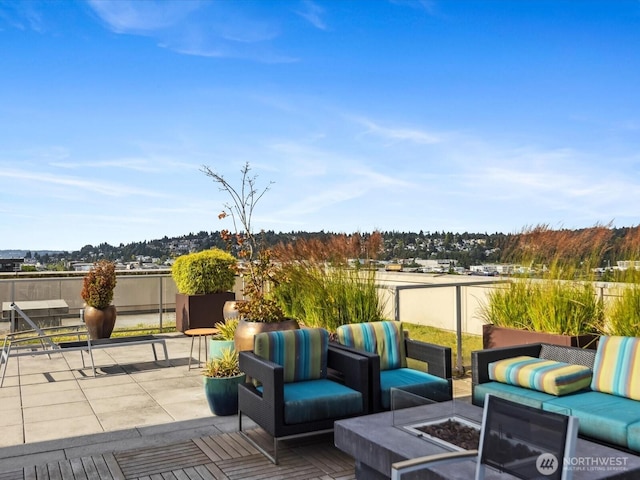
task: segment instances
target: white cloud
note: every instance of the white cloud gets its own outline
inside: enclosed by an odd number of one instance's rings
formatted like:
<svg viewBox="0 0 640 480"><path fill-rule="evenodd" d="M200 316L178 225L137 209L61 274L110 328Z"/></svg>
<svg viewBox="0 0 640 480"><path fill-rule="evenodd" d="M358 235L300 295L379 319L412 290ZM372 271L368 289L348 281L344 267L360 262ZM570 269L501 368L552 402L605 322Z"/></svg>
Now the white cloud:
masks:
<svg viewBox="0 0 640 480"><path fill-rule="evenodd" d="M32 187L37 187L42 184L49 184L75 188L112 197L140 196L149 197L165 197L165 194L152 190L138 188L122 184L117 184L104 181L91 181L84 178L55 175L41 172L35 172L19 170L0 170L0 177L8 178L25 181Z"/></svg>
<svg viewBox="0 0 640 480"><path fill-rule="evenodd" d="M326 24L322 18L322 14L324 13L324 9L320 6L314 2L309 0L302 1L305 10L300 10L296 11L297 14L311 23L315 27L321 30L326 30L327 28Z"/></svg>
<svg viewBox="0 0 640 480"><path fill-rule="evenodd" d="M396 142L410 142L420 144L436 144L444 141L444 135L417 129L394 127L388 127L384 126L365 118L356 118L355 121L367 128L366 133Z"/></svg>
<svg viewBox="0 0 640 480"><path fill-rule="evenodd" d="M134 1L120 0L116 1L106 0L90 0L89 4L100 18L116 33L129 33L152 32L170 27L181 22L189 15L200 7L202 2L198 1L184 0L173 2L148 0L142 1Z"/></svg>
<svg viewBox="0 0 640 480"><path fill-rule="evenodd" d="M122 34L142 35L155 39L159 47L168 49L180 54L215 58L238 58L266 63L288 63L297 61L296 58L278 53L272 49L271 41L278 38L281 33L277 21L266 18L248 15L241 7L233 2L214 2L185 0L177 1L115 1L91 0L90 5L98 16L112 31Z"/></svg>

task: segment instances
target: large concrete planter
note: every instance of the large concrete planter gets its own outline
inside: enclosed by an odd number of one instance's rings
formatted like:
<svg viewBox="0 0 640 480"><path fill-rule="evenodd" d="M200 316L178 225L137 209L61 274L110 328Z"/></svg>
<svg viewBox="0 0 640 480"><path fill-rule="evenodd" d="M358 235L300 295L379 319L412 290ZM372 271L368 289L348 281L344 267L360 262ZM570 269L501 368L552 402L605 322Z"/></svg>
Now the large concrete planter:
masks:
<svg viewBox="0 0 640 480"><path fill-rule="evenodd" d="M483 348L493 348L536 343L546 343L564 346L570 346L584 348L596 349L599 335L593 334L587 334L572 336L530 331L504 327L499 327L489 324L483 326Z"/></svg>
<svg viewBox="0 0 640 480"><path fill-rule="evenodd" d="M199 328L210 328L214 327L215 323L224 321L223 314L223 309L225 302L235 300L235 294L232 292L225 292L221 293L195 295L176 294L176 330L182 332L188 329Z"/></svg>
<svg viewBox="0 0 640 480"><path fill-rule="evenodd" d="M235 344L237 352L244 351L252 351L254 346L254 336L258 333L282 330L292 330L300 328L296 319L288 319L283 321L270 323L245 320L246 319L241 319L236 330L235 337Z"/></svg>

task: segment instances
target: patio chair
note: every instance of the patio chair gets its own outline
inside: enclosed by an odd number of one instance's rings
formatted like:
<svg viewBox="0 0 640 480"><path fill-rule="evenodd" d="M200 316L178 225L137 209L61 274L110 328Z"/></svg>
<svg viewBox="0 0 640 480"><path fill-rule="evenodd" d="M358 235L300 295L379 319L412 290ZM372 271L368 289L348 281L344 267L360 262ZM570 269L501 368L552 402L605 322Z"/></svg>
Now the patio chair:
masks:
<svg viewBox="0 0 640 480"><path fill-rule="evenodd" d="M239 433L275 464L278 464L278 441L289 438L333 431L334 421L367 413L368 397L368 387L367 358L329 346L329 333L321 328L306 329L266 332L254 336L254 351L243 351L239 353L240 368L253 382L240 385L238 389ZM242 419L246 415L273 437L273 456L242 430ZM330 369L339 372L345 383L339 383L328 379L327 374Z"/></svg>
<svg viewBox="0 0 640 480"><path fill-rule="evenodd" d="M0 353L0 389L3 385L9 360L13 357L44 355L50 356L54 353L63 353L71 351L80 351L81 355L83 368L86 368L83 352L87 352L90 359L94 378L96 373L89 334L85 325L62 326L41 328L14 303L10 306L33 329L6 334L2 343L2 349ZM77 342L56 342L58 339L71 336L77 338Z"/></svg>
<svg viewBox="0 0 640 480"><path fill-rule="evenodd" d="M475 475L476 480L484 479L487 468L507 473L519 479L571 480L573 471L570 463L564 460L574 456L579 421L576 417L545 411L487 394L484 411L478 450L470 450L450 452L392 463L391 480L402 480L403 476L414 478L416 474L441 465L468 460L476 460ZM438 473L446 475L445 469L439 469Z"/></svg>
<svg viewBox="0 0 640 480"><path fill-rule="evenodd" d="M436 402L452 400L452 383L451 348L410 339L403 330L401 321L381 321L350 324L337 327L337 337L340 348L368 357L369 364L370 411L377 412L391 409L391 388L398 388ZM426 372L407 367L407 358L418 360L427 363Z"/></svg>

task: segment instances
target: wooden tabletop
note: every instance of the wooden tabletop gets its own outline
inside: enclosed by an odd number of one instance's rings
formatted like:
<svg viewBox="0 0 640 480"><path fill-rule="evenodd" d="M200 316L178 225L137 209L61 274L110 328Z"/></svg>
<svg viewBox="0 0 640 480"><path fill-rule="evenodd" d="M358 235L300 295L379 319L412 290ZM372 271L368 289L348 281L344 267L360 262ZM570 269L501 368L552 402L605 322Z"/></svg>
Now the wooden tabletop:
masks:
<svg viewBox="0 0 640 480"><path fill-rule="evenodd" d="M219 330L216 328L197 328L193 329L189 329L184 331L184 334L188 336L205 336L214 335L219 333Z"/></svg>

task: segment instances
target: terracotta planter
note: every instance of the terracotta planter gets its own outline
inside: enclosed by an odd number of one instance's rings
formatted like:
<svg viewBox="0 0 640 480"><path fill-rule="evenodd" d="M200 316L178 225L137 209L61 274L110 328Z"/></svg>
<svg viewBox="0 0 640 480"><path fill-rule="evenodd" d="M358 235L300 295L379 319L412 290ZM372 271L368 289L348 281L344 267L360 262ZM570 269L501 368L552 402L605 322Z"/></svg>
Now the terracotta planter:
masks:
<svg viewBox="0 0 640 480"><path fill-rule="evenodd" d="M238 384L244 383L246 375L243 373L237 376L223 378L207 377L203 377L203 382L205 393L211 412L216 416L232 415L238 413Z"/></svg>
<svg viewBox="0 0 640 480"><path fill-rule="evenodd" d="M489 324L483 326L483 348L493 348L526 344L537 343L546 343L564 346L570 346L583 348L596 349L599 335L595 334L586 334L573 336L530 331L504 327L499 327Z"/></svg>
<svg viewBox="0 0 640 480"><path fill-rule="evenodd" d="M115 325L117 313L115 306L111 305L103 309L98 309L87 305L84 309L84 321L86 325L91 339L94 340L110 337Z"/></svg>
<svg viewBox="0 0 640 480"><path fill-rule="evenodd" d="M236 330L235 337L235 345L237 351L252 351L254 344L254 337L257 333L282 330L292 330L300 328L296 319L289 319L279 322L268 323L252 321L241 319Z"/></svg>
<svg viewBox="0 0 640 480"><path fill-rule="evenodd" d="M215 323L224 321L223 314L223 309L225 302L235 300L235 294L232 292L224 292L222 293L206 294L196 295L176 294L176 330L182 332L189 329L200 328L213 328Z"/></svg>

